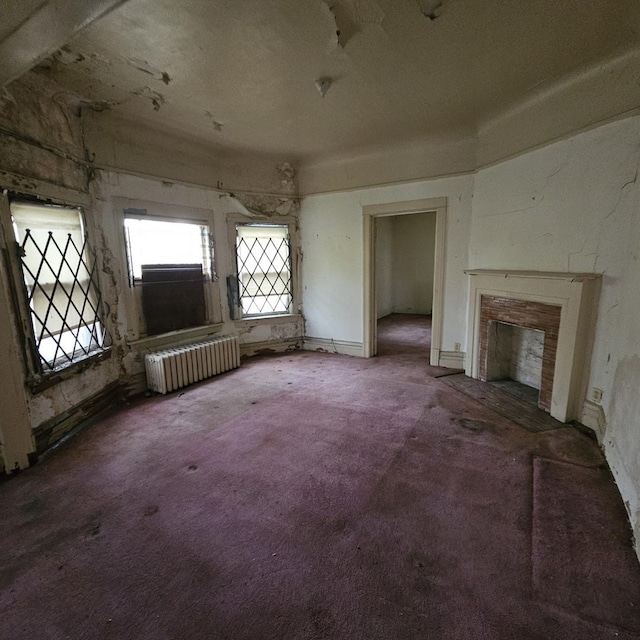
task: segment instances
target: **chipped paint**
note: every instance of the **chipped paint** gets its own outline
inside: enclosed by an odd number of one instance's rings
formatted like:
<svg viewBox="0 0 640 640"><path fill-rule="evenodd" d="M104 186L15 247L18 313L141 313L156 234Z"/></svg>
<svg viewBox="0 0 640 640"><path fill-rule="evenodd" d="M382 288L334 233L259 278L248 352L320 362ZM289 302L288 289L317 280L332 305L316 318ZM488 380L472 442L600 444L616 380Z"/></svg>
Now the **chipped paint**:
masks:
<svg viewBox="0 0 640 640"><path fill-rule="evenodd" d="M297 170L288 162L284 162L276 167L276 169L280 178L280 187L284 192L291 193L297 193L297 183L296 179L297 175Z"/></svg>
<svg viewBox="0 0 640 640"><path fill-rule="evenodd" d="M269 195L241 194L229 194L230 197L238 201L243 208L240 212L252 217L255 216L278 216L296 214L299 206L299 202L297 198L280 197Z"/></svg>
<svg viewBox="0 0 640 640"><path fill-rule="evenodd" d="M370 25L381 25L387 15L377 0L355 0L348 2L344 0L340 1L322 0L322 4L327 8L335 25L335 33L330 40L330 45L344 49L353 38Z"/></svg>
<svg viewBox="0 0 640 640"><path fill-rule="evenodd" d="M163 95L147 86L143 87L143 88L133 92L134 95L149 100L153 106L153 109L158 112L165 103L165 98Z"/></svg>
<svg viewBox="0 0 640 640"><path fill-rule="evenodd" d="M206 111L205 116L212 121L213 127L215 131L217 131L221 132L223 128L224 124L220 122L216 120L215 120L213 115L210 111Z"/></svg>
<svg viewBox="0 0 640 640"><path fill-rule="evenodd" d="M430 20L433 21L440 17L440 11L443 6L443 1L435 0L417 0L417 3L423 15Z"/></svg>
<svg viewBox="0 0 640 640"><path fill-rule="evenodd" d="M168 73L155 67L149 63L147 61L133 58L125 58L125 61L132 66L137 69L152 76L158 80L162 81L166 86L170 83L172 79Z"/></svg>

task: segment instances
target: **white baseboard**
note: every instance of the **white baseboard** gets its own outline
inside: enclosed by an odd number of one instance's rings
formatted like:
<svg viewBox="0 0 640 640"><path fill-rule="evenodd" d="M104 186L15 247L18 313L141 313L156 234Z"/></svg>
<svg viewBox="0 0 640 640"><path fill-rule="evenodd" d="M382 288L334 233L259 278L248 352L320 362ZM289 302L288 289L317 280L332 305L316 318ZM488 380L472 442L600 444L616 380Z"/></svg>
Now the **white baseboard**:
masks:
<svg viewBox="0 0 640 640"><path fill-rule="evenodd" d="M594 431L596 435L598 443L602 446L606 427L606 418L602 406L585 399L583 406L580 419L580 422Z"/></svg>
<svg viewBox="0 0 640 640"><path fill-rule="evenodd" d="M344 341L324 338L303 337L303 349L309 351L317 351L347 355L360 357L364 357L364 345L359 342Z"/></svg>
<svg viewBox="0 0 640 640"><path fill-rule="evenodd" d="M302 338L297 337L285 338L280 340L268 341L252 342L240 344L240 350L241 356L249 356L273 353L281 353L289 351L299 350L301 347Z"/></svg>
<svg viewBox="0 0 640 640"><path fill-rule="evenodd" d="M460 351L439 351L438 366L447 368L458 369L465 369L465 353Z"/></svg>

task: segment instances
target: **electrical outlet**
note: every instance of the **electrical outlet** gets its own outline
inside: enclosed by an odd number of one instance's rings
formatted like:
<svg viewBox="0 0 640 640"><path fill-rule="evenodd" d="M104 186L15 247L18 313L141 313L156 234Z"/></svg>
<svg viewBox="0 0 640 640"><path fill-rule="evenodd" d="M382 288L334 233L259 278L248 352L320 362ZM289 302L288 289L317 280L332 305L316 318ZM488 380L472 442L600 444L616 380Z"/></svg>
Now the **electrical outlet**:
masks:
<svg viewBox="0 0 640 640"><path fill-rule="evenodd" d="M592 391L592 400L597 403L602 402L603 392L601 389L597 388L593 388Z"/></svg>
<svg viewBox="0 0 640 640"><path fill-rule="evenodd" d="M459 352L461 349L461 343L457 342L455 343L454 344L454 351Z"/></svg>

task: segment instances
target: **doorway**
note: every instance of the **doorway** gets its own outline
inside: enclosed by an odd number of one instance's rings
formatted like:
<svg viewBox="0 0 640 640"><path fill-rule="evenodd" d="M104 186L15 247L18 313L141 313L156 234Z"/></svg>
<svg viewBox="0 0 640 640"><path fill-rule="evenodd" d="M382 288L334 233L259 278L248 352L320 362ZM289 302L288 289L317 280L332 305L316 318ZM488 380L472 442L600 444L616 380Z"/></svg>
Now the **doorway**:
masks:
<svg viewBox="0 0 640 640"><path fill-rule="evenodd" d="M364 245L364 355L370 357L377 354L377 319L392 312L425 313L432 312L431 331L430 364L438 367L441 342L442 296L444 273L444 245L446 214L446 197L363 207Z"/></svg>

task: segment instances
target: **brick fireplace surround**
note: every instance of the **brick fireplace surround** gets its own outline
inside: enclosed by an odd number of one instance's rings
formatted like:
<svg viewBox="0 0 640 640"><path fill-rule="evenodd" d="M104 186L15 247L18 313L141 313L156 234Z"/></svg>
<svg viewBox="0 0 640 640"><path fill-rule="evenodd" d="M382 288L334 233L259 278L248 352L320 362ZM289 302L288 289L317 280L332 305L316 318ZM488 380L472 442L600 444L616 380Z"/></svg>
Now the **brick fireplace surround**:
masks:
<svg viewBox="0 0 640 640"><path fill-rule="evenodd" d="M489 328L490 322L495 321L513 325L524 328L544 331L544 345L538 406L550 413L553 385L554 371L560 323L561 307L537 302L517 299L483 295L481 299L479 337L479 378L487 382L487 375L489 348Z"/></svg>
<svg viewBox="0 0 640 640"><path fill-rule="evenodd" d="M489 326L492 321L502 322L529 329L545 331L539 406L564 423L579 418L585 398L601 275L588 273L559 273L518 271L474 270L465 272L470 276L469 317L467 343L466 375L486 381Z"/></svg>

